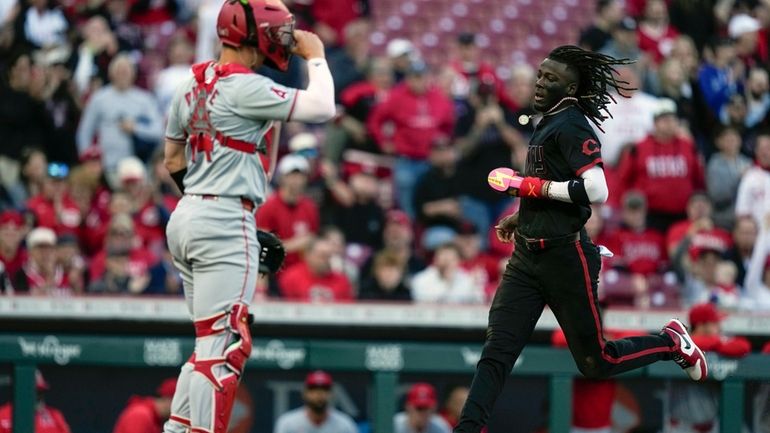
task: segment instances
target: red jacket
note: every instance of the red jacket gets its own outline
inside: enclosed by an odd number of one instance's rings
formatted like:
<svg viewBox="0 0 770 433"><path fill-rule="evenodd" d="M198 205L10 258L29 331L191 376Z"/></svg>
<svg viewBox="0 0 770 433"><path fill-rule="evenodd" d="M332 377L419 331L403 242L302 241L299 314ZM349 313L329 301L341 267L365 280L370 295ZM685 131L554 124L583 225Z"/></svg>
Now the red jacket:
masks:
<svg viewBox="0 0 770 433"><path fill-rule="evenodd" d="M314 275L305 262L299 262L289 268L279 276L279 283L281 296L287 300L302 301L322 301L332 302L353 300L353 295L351 286L346 276L340 273L331 271L326 275L322 276Z"/></svg>
<svg viewBox="0 0 770 433"><path fill-rule="evenodd" d="M38 407L35 412L34 422L35 426L34 433L70 433L70 429L64 417L60 411L47 405L42 405L42 407ZM0 406L0 433L12 433L12 417L13 407L11 403Z"/></svg>
<svg viewBox="0 0 770 433"><path fill-rule="evenodd" d="M62 205L59 211L55 208L54 202L40 195L36 195L28 200L26 205L34 215L37 221L36 226L51 228L58 234L67 233L73 233L77 234L82 219L79 207L69 195L65 195L62 199Z"/></svg>
<svg viewBox="0 0 770 433"><path fill-rule="evenodd" d="M162 431L162 424L164 421L156 411L153 398L151 397L132 396L129 400L127 406L120 414L112 432L115 433L157 433Z"/></svg>
<svg viewBox="0 0 770 433"><path fill-rule="evenodd" d="M309 197L302 197L294 204L289 204L282 200L279 193L275 193L267 199L263 206L259 208L256 216L257 226L261 229L275 234L284 241L306 233L317 233L320 227L319 211L315 203ZM288 267L300 261L300 255L296 252L288 253L283 266Z"/></svg>
<svg viewBox="0 0 770 433"><path fill-rule="evenodd" d="M679 34L670 24L662 36L658 38L654 38L650 35L644 32L640 26L638 31L639 45L640 50L650 55L655 64L659 64L667 57L675 39L676 39Z"/></svg>
<svg viewBox="0 0 770 433"><path fill-rule="evenodd" d="M668 143L658 142L651 134L622 156L618 171L623 191L634 189L641 191L647 198L649 212L654 213L681 214L685 213L687 202L692 193L705 188L703 163L692 142L679 136Z"/></svg>
<svg viewBox="0 0 770 433"><path fill-rule="evenodd" d="M427 158L432 144L440 137L450 137L453 131L455 118L453 102L437 87L429 88L425 94L419 95L412 92L405 82L391 89L386 99L373 110L368 122L368 127L372 136L381 146L386 142L392 141L396 155L404 156L421 160ZM390 121L393 125L392 134L385 134L382 127Z"/></svg>
<svg viewBox="0 0 770 433"><path fill-rule="evenodd" d="M653 274L659 271L666 261L666 253L663 236L657 231L649 229L639 232L626 228L622 228L612 233L608 236L606 246L615 253L615 257L611 259L611 265L624 267L631 273L647 275Z"/></svg>

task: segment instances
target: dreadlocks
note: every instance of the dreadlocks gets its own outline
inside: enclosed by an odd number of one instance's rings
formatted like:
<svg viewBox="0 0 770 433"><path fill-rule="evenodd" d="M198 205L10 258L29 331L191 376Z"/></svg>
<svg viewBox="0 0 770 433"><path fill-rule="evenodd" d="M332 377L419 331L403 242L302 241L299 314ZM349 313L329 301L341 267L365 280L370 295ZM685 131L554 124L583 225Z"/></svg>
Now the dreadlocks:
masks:
<svg viewBox="0 0 770 433"><path fill-rule="evenodd" d="M609 88L615 89L621 96L628 97L622 94L620 90L630 91L637 89L628 87L629 82L616 79L617 72L614 66L631 64L635 61L627 59L616 59L610 56L582 49L576 46L564 45L554 49L548 54L548 58L566 65L574 70L578 76L578 86L575 96L578 100L577 105L585 115L601 130L600 123L613 115L606 109L610 101L616 102L612 95L608 92ZM607 115L602 114L603 110Z"/></svg>

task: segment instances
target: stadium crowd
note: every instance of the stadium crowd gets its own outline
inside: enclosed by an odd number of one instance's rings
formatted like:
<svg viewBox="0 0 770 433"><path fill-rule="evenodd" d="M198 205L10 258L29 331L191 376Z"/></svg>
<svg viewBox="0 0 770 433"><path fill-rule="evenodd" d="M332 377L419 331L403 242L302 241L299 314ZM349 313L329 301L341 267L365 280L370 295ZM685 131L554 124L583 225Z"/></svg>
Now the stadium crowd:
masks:
<svg viewBox="0 0 770 433"><path fill-rule="evenodd" d="M289 254L283 271L260 287L259 296L304 301L390 300L441 303L483 303L489 301L512 249L494 237L495 221L516 209L518 202L487 187L486 174L500 165L522 169L536 118L530 106L538 64L486 57L480 38L459 26L445 61L420 51L418 42L400 38L388 40L379 51L371 43L376 32L368 14L379 2L316 0L287 2L297 16L297 27L315 30L324 40L337 92L338 116L328 125L286 124L281 132L279 159L268 200L258 208L257 225L282 237ZM181 283L165 245L165 225L180 196L162 163L164 114L174 88L193 62L213 58L217 48L213 22L219 2L170 0L1 0L0 5L0 266L0 293L63 296L78 294L181 294ZM614 56L637 60L633 66L619 69L619 76L640 90L616 97L611 116L597 131L610 190L609 203L595 207L588 228L592 239L615 253L605 260L600 288L605 303L643 308L684 307L707 301L729 309L770 310L770 78L770 1L761 0L597 0L592 21L573 43ZM263 71L285 84L299 86L301 62L294 58L288 75Z"/></svg>

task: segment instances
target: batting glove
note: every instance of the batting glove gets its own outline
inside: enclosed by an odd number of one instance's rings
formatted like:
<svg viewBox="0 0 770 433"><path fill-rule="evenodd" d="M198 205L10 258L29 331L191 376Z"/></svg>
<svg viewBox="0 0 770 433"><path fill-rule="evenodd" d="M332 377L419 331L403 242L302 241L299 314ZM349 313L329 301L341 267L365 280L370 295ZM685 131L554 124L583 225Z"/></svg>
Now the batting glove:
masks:
<svg viewBox="0 0 770 433"><path fill-rule="evenodd" d="M514 196L525 198L548 198L547 192L550 181L545 180L535 177L522 177L518 187L512 187L508 189L508 194Z"/></svg>

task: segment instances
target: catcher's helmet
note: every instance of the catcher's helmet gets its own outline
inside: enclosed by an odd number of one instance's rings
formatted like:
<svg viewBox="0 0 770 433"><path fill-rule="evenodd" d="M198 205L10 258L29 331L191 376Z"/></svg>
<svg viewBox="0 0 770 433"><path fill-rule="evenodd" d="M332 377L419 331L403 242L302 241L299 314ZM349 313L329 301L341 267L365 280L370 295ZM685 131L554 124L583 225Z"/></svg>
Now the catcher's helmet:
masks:
<svg viewBox="0 0 770 433"><path fill-rule="evenodd" d="M276 5L263 0L226 0L219 13L217 24L217 34L223 44L236 48L244 45L256 47L265 57L265 64L278 70L285 71L288 67L289 60L295 43L293 35L294 25L294 16L280 4Z"/></svg>

